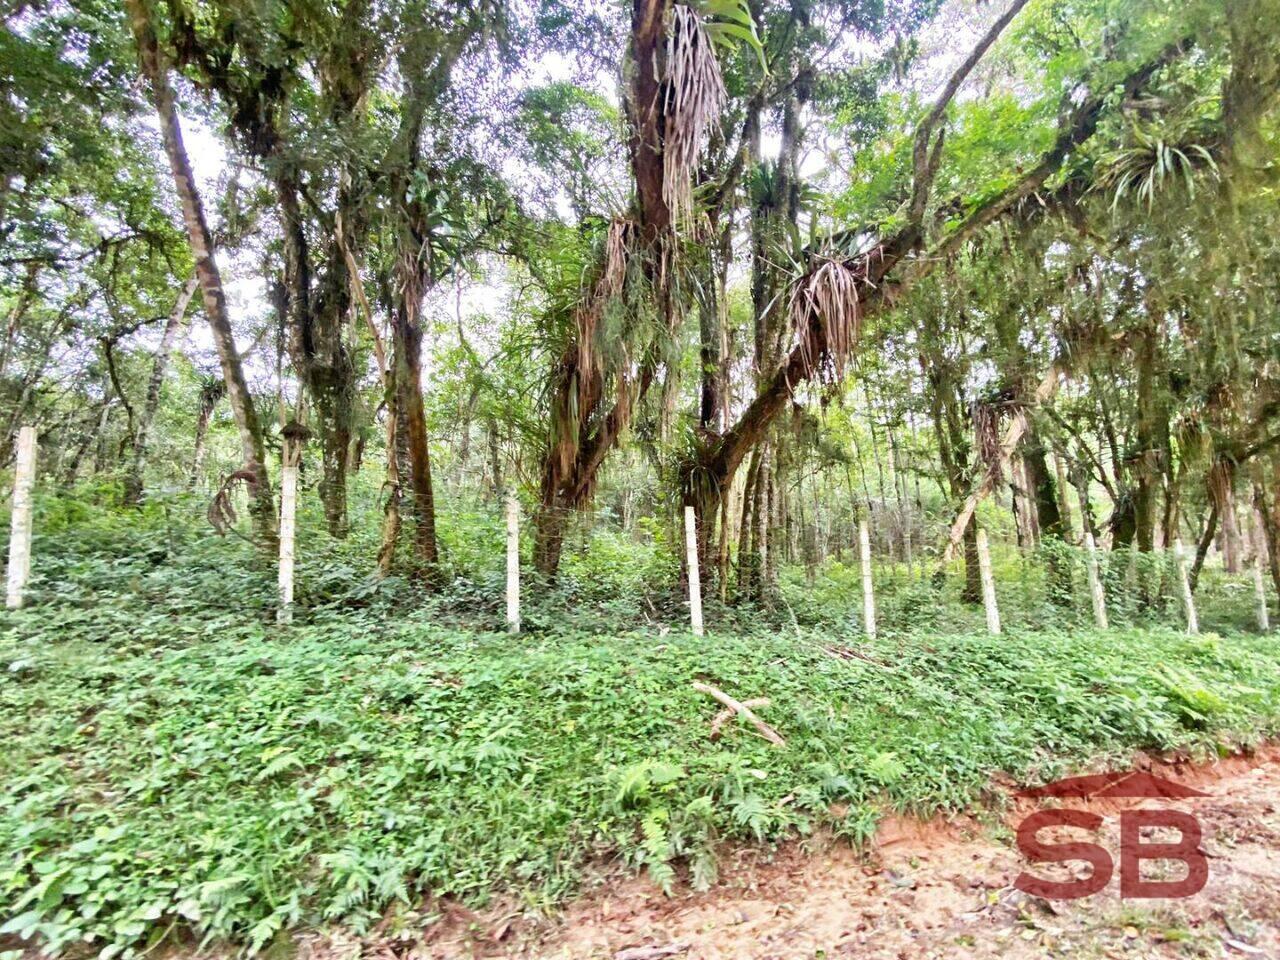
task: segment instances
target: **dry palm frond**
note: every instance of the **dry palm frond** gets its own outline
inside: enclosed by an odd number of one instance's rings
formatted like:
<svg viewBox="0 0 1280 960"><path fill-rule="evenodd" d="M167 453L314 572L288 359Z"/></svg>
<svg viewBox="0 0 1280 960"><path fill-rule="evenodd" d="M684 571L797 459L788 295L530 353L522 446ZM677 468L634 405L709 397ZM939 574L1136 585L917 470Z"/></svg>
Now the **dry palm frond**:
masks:
<svg viewBox="0 0 1280 960"><path fill-rule="evenodd" d="M576 333L578 392L582 393L589 385L590 381L600 372L601 359L596 343L596 332L601 319L601 304L593 298L582 304L574 311L574 318Z"/></svg>
<svg viewBox="0 0 1280 960"><path fill-rule="evenodd" d="M596 298L606 299L619 295L622 291L627 269L628 259L633 245L634 223L625 217L615 217L610 223L606 234L603 266L596 292Z"/></svg>
<svg viewBox="0 0 1280 960"><path fill-rule="evenodd" d="M675 223L687 218L692 212L691 180L702 141L707 130L716 123L727 101L727 93L711 40L698 14L686 4L677 3L673 6L667 52L667 71L664 81L663 104L664 133L663 156L663 197Z"/></svg>
<svg viewBox="0 0 1280 960"><path fill-rule="evenodd" d="M600 255L600 267L593 283L584 300L575 307L573 314L576 330L578 393L583 399L594 386L596 378L603 375L604 355L596 341L601 320L609 302L623 294L628 270L635 247L635 225L632 220L619 216L610 221Z"/></svg>
<svg viewBox="0 0 1280 960"><path fill-rule="evenodd" d="M988 472L994 486L1001 482L1004 455L1001 442L1001 422L1002 408L1000 404L985 402L975 402L971 411L975 435L978 461Z"/></svg>
<svg viewBox="0 0 1280 960"><path fill-rule="evenodd" d="M1192 466L1207 461L1212 451L1212 440L1199 410L1193 410L1185 413L1176 420L1174 427L1174 434L1182 463L1186 466Z"/></svg>
<svg viewBox="0 0 1280 960"><path fill-rule="evenodd" d="M1223 459L1215 460L1213 465L1208 472L1206 479L1207 490L1212 502L1218 506L1220 510L1230 509L1232 488L1234 484L1235 475L1234 466L1230 461Z"/></svg>
<svg viewBox="0 0 1280 960"><path fill-rule="evenodd" d="M838 376L842 372L844 364L856 345L860 334L861 320L858 277L848 260L838 257L818 257L814 265L793 285L789 305L789 320L798 337L798 345L809 373L816 373L824 361L829 360Z"/></svg>

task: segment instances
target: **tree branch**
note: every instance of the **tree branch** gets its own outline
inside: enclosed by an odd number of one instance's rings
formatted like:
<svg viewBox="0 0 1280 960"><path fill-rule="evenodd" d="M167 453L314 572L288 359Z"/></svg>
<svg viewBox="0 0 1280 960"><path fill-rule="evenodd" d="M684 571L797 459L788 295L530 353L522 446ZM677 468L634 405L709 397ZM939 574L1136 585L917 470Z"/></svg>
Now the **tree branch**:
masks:
<svg viewBox="0 0 1280 960"><path fill-rule="evenodd" d="M941 134L931 153L930 146L934 134L955 94L995 41L1026 4L1028 0L1014 0L1007 11L996 21L950 78L930 111L917 128L913 149L913 191L907 221L918 228L923 220L932 183L936 175L941 148Z"/></svg>

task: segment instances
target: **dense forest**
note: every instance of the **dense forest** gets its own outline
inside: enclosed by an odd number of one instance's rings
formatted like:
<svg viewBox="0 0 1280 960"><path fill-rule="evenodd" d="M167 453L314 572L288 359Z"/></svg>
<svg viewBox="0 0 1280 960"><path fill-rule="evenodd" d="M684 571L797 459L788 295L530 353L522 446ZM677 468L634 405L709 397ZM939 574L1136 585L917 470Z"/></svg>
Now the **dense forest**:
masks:
<svg viewBox="0 0 1280 960"><path fill-rule="evenodd" d="M562 903L602 855L644 868L660 887L714 882L719 842L775 842L820 825L861 844L885 805L925 814L973 802L996 770L1030 778L1106 751L1254 743L1280 726L1280 654L1267 635L1280 582L1280 8L1275 0L629 0L625 3L481 0L23 0L7 5L0 57L0 469L12 526L0 727L14 744L0 806L0 945L131 956L180 936L253 950L324 922L357 931L426 923L422 896L476 903L517 890L531 912ZM738 751L706 755L707 696L709 687L735 720Z"/></svg>

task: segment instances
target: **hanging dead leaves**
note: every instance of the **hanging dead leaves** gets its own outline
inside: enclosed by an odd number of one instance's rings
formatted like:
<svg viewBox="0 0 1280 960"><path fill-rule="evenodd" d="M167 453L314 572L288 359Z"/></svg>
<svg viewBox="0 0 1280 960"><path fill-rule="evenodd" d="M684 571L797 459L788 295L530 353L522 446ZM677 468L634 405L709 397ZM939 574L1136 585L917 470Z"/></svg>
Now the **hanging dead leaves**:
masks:
<svg viewBox="0 0 1280 960"><path fill-rule="evenodd" d="M861 333L862 315L860 288L863 279L864 260L857 261L838 255L817 255L812 260L809 269L793 283L789 305L789 321L796 333L797 345L807 376L837 380L842 376L845 364L858 342Z"/></svg>
<svg viewBox="0 0 1280 960"><path fill-rule="evenodd" d="M672 6L667 55L667 71L664 84L663 198L670 211L673 222L678 223L691 218L693 209L691 179L706 132L717 122L727 101L727 95L718 60L707 32L698 14L689 6L678 3Z"/></svg>
<svg viewBox="0 0 1280 960"><path fill-rule="evenodd" d="M610 221L605 235L598 273L588 294L574 311L578 357L577 361L580 392L585 396L594 388L596 378L604 375L604 354L596 340L601 317L608 304L623 295L630 261L638 249L637 226L633 219L623 216L616 216Z"/></svg>

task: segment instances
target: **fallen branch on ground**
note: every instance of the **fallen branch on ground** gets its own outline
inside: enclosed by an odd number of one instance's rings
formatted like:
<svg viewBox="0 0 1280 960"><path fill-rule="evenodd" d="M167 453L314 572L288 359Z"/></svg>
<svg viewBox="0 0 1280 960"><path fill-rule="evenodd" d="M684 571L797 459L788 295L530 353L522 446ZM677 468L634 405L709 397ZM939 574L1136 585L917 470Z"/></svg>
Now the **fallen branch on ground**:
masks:
<svg viewBox="0 0 1280 960"><path fill-rule="evenodd" d="M657 946L645 946L621 949L614 954L614 960L656 960L686 952L691 948L689 943L672 943L667 945Z"/></svg>
<svg viewBox="0 0 1280 960"><path fill-rule="evenodd" d="M886 669L890 669L887 664L855 648L849 647L832 647L821 647L823 652L833 657L844 660L856 659L874 666Z"/></svg>
<svg viewBox="0 0 1280 960"><path fill-rule="evenodd" d="M710 736L711 741L718 740L722 733L722 726L737 714L732 707L725 707L714 719L711 725ZM756 698L741 702L742 706L748 708L763 708L769 706L771 702L768 698Z"/></svg>
<svg viewBox="0 0 1280 960"><path fill-rule="evenodd" d="M748 720L765 739L778 746L785 746L785 740L776 730L767 724L754 714L748 704L752 702L743 703L731 697L715 687L695 680L692 685L694 689L712 696L726 707Z"/></svg>

